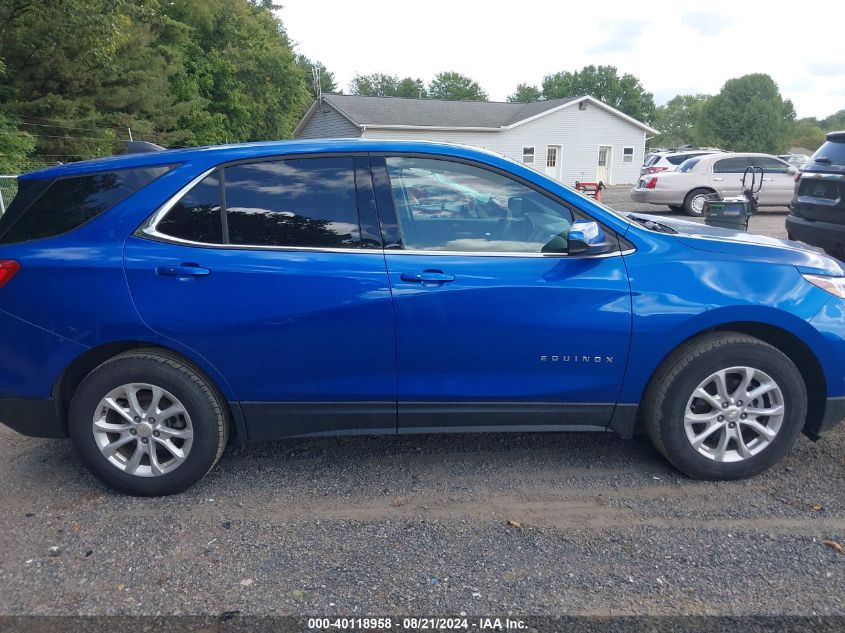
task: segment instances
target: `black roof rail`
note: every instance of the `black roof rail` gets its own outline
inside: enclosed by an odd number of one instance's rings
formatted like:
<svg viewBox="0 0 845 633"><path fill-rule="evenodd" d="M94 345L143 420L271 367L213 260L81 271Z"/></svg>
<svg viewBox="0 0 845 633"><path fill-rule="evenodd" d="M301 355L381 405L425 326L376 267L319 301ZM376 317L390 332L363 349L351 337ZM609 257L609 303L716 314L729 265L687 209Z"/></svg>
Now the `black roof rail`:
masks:
<svg viewBox="0 0 845 633"><path fill-rule="evenodd" d="M126 154L145 153L163 151L167 149L151 142L142 141L126 141L127 149Z"/></svg>

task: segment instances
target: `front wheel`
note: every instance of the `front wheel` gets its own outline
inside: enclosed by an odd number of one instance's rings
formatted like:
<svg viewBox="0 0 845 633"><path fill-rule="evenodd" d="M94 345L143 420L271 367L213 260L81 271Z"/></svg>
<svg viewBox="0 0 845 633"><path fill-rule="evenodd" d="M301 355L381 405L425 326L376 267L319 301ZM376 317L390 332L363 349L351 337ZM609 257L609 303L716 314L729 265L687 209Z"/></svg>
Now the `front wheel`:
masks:
<svg viewBox="0 0 845 633"><path fill-rule="evenodd" d="M705 213L704 204L707 198L712 192L706 189L695 189L687 194L684 201L683 210L689 215L695 217L703 217Z"/></svg>
<svg viewBox="0 0 845 633"><path fill-rule="evenodd" d="M138 350L121 354L100 365L84 379L74 394L69 410L69 430L74 447L82 460L93 474L110 486L128 494L147 496L167 495L181 492L202 478L218 460L228 439L227 410L221 396L201 373L177 357L160 350Z"/></svg>
<svg viewBox="0 0 845 633"><path fill-rule="evenodd" d="M750 476L769 468L789 451L804 425L807 407L806 389L800 373L790 359L777 349L758 339L742 334L721 332L699 337L675 351L654 375L644 401L644 416L647 430L655 446L677 468L692 477L703 479L735 479Z"/></svg>

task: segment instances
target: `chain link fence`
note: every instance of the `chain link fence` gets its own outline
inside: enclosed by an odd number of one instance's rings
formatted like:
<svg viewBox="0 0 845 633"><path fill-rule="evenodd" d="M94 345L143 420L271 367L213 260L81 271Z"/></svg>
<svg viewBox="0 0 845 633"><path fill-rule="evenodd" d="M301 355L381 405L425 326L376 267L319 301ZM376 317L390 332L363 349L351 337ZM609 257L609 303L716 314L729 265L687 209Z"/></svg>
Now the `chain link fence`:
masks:
<svg viewBox="0 0 845 633"><path fill-rule="evenodd" d="M7 208L17 191L17 175L0 175L0 215L4 214Z"/></svg>

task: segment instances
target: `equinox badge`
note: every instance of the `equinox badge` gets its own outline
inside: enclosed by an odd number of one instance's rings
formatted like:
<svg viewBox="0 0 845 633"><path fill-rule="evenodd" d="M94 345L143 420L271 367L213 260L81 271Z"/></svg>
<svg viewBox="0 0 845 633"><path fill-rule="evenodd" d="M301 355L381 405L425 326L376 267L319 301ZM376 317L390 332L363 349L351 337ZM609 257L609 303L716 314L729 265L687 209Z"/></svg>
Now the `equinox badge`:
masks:
<svg viewBox="0 0 845 633"><path fill-rule="evenodd" d="M615 361L613 356L599 356L577 355L540 355L540 362L549 362L578 363L587 364L585 363L598 364L611 364Z"/></svg>

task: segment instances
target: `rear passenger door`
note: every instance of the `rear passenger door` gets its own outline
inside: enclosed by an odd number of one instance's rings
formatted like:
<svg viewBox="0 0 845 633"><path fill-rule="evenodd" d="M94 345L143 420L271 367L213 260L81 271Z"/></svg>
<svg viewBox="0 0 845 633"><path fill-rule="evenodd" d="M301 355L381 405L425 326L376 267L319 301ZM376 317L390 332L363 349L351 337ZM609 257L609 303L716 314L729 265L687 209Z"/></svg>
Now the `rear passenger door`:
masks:
<svg viewBox="0 0 845 633"><path fill-rule="evenodd" d="M740 194L742 190L741 183L744 172L749 165L749 159L746 157L732 157L714 161L712 168L712 172L710 176L711 185L724 196L735 196Z"/></svg>
<svg viewBox="0 0 845 633"><path fill-rule="evenodd" d="M125 267L131 291L141 317L153 330L200 353L226 377L241 404L250 439L268 439L289 435L328 434L353 430L393 433L396 427L393 312L367 156L320 156L281 158L231 164L200 176L186 194L164 206L145 228L126 242Z"/></svg>
<svg viewBox="0 0 845 633"><path fill-rule="evenodd" d="M773 157L753 157L750 162L756 166L762 167L764 171L762 186L759 195L759 201L761 205L774 206L787 206L791 202L794 192L795 185L794 174L790 172L790 166L786 163Z"/></svg>

